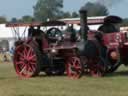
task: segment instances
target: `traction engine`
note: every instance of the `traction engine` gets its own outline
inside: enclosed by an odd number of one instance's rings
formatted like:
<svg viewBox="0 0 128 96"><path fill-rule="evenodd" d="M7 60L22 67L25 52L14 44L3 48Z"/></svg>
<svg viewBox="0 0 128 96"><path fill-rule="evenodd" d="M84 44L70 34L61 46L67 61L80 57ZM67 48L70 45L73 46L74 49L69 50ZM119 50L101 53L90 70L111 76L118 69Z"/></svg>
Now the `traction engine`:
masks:
<svg viewBox="0 0 128 96"><path fill-rule="evenodd" d="M80 17L84 17L82 20L84 24L80 24L85 28L82 28L83 35L85 39L84 46L84 48L81 55L83 59L82 60L84 66L85 66L84 70L88 72L93 76L97 76L95 77L103 76L108 73L114 72L121 64L123 64L127 65L128 63L127 57L128 51L128 37L127 32L125 33L121 32L115 28L112 24L116 24L121 22L122 20L120 17L116 16L109 16L104 19L103 27L96 31L86 30L87 24L84 16L86 16L86 10L82 10L80 11L82 16ZM100 30L101 29L103 30Z"/></svg>
<svg viewBox="0 0 128 96"><path fill-rule="evenodd" d="M81 35L82 39L78 42L77 41L73 42L69 36L67 36L57 28L53 27L48 30L45 32L35 30L33 31L35 35L22 39L23 38L18 39L15 43L14 64L14 65L16 72L20 77L25 78L29 78L35 76L36 76L41 72L43 72L48 75L62 75L66 73L68 77L75 78L79 78L82 74L84 72L91 74L93 76L100 77L98 76L103 76L108 73L114 72L122 63L127 65L128 63L127 57L128 53L128 33L124 33L117 31L113 32L105 33L104 32L99 30L97 31L90 31L87 25L87 14L86 10L81 9L80 11L81 23ZM46 26L61 26L65 25L65 23L60 21L50 21L44 23L38 24L41 25L46 24ZM106 16L107 20L105 18L104 21L110 21L113 23L114 18L113 20L113 16L107 17ZM117 21L121 21L120 17L119 19L118 17ZM35 34L35 33L39 33L40 34Z"/></svg>

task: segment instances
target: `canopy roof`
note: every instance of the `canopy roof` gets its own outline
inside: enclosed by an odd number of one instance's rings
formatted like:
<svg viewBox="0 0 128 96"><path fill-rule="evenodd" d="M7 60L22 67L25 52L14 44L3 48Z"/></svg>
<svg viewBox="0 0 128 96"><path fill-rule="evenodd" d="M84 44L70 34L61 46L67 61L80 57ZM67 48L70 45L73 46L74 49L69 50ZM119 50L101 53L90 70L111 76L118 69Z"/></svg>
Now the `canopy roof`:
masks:
<svg viewBox="0 0 128 96"><path fill-rule="evenodd" d="M62 26L66 25L66 23L62 21L58 21L52 20L53 21L44 22L40 25L43 26Z"/></svg>
<svg viewBox="0 0 128 96"><path fill-rule="evenodd" d="M108 15L105 19L104 17L104 23L121 23L123 21L121 17L117 16L111 15L109 17Z"/></svg>
<svg viewBox="0 0 128 96"><path fill-rule="evenodd" d="M21 26L19 27L26 26L62 26L66 25L66 23L62 21L57 21L53 20L53 21L44 22L42 23L38 22L28 23L8 23L7 22L6 27L18 27Z"/></svg>
<svg viewBox="0 0 128 96"><path fill-rule="evenodd" d="M39 22L34 22L32 23L8 23L7 22L6 27L18 27L31 26L37 26L42 24Z"/></svg>

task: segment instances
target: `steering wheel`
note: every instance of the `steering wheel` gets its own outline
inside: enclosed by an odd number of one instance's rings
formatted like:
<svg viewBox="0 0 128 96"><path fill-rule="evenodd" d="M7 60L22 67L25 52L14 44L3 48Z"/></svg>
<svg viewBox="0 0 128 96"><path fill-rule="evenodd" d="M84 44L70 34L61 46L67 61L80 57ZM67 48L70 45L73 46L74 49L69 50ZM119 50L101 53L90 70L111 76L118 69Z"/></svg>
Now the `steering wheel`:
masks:
<svg viewBox="0 0 128 96"><path fill-rule="evenodd" d="M62 40L62 32L57 28L51 28L46 32L48 33L46 33L48 38L51 39L58 40Z"/></svg>

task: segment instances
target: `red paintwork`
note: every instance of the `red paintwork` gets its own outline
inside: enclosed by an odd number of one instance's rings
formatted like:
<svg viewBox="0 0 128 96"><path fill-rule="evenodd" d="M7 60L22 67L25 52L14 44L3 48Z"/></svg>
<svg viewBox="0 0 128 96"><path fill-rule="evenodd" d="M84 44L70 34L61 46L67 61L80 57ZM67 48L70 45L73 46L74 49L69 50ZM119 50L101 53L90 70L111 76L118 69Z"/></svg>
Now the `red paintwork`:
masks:
<svg viewBox="0 0 128 96"><path fill-rule="evenodd" d="M49 47L48 40L44 37L42 39L42 49L50 48Z"/></svg>
<svg viewBox="0 0 128 96"><path fill-rule="evenodd" d="M121 49L120 47L120 54L122 57L122 63L126 65L128 65L128 45L124 45Z"/></svg>
<svg viewBox="0 0 128 96"><path fill-rule="evenodd" d="M120 32L116 33L112 33L104 35L104 43L108 48L112 50L113 49L119 48L119 52L121 53L119 53L122 60L122 63L126 65L128 64L128 59L127 61L128 53L128 40L126 36L126 33Z"/></svg>
<svg viewBox="0 0 128 96"><path fill-rule="evenodd" d="M119 44L128 45L128 40L126 38L126 34L121 32L116 32L112 33L103 33L103 44L108 48L117 48L117 47L121 45ZM88 40L96 40L95 35L95 33L98 31L92 31L92 30L88 32Z"/></svg>
<svg viewBox="0 0 128 96"><path fill-rule="evenodd" d="M103 35L104 45L105 45L109 48L115 48L119 46L121 45L119 44L126 42L125 34L121 32L116 32L114 33L108 33Z"/></svg>

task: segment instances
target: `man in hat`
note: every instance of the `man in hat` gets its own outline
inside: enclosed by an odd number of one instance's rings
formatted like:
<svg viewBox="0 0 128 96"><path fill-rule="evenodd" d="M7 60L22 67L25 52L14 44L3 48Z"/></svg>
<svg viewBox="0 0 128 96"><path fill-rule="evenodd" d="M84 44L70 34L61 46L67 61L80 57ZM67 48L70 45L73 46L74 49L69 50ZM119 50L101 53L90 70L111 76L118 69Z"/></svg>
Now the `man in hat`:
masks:
<svg viewBox="0 0 128 96"><path fill-rule="evenodd" d="M122 22L122 18L121 18L117 16L106 16L108 17L104 18L104 24L101 26L100 26L98 30L103 32L106 33L119 32L120 30L120 26L118 25Z"/></svg>

